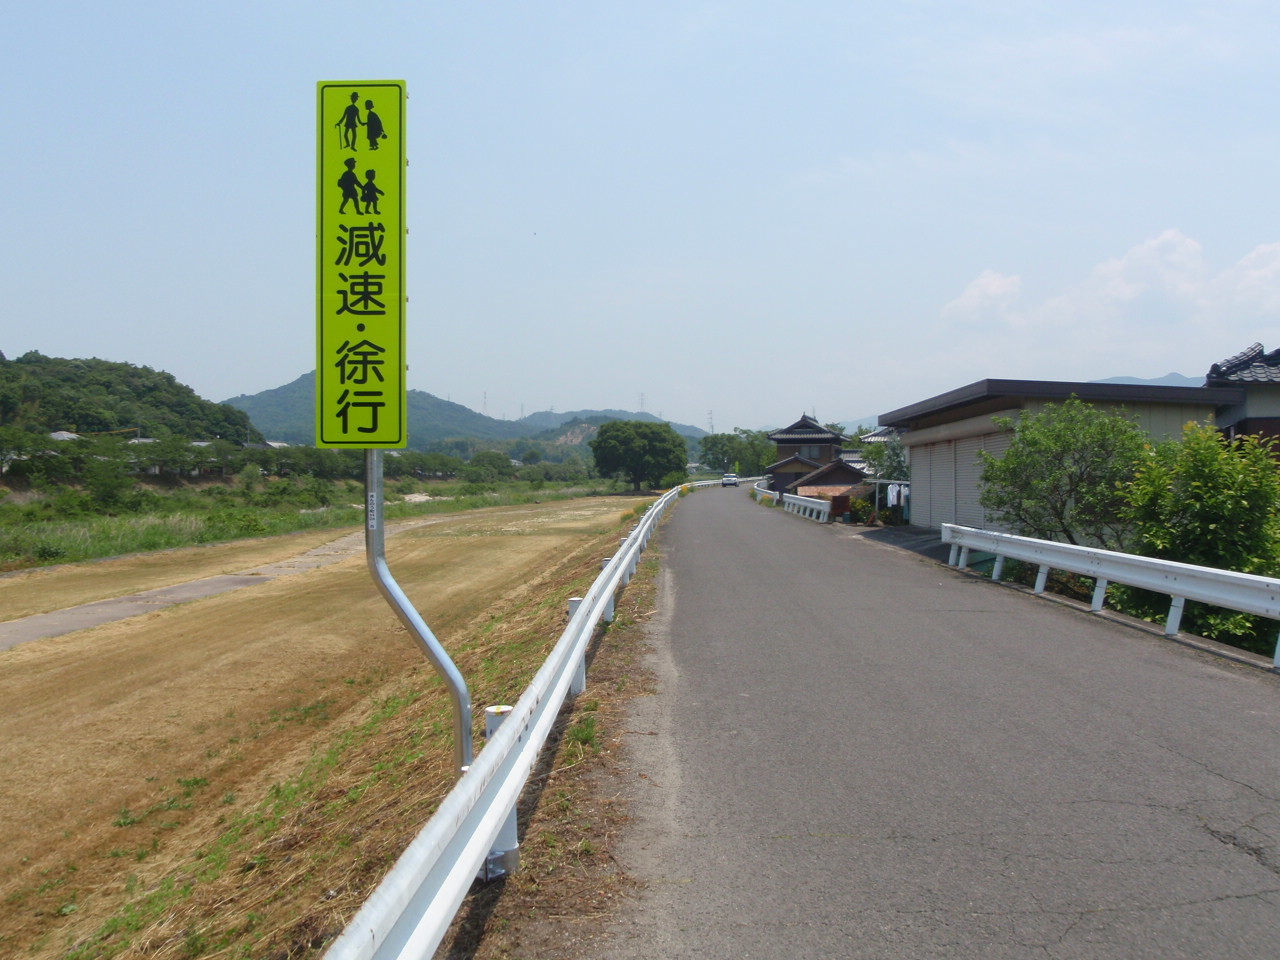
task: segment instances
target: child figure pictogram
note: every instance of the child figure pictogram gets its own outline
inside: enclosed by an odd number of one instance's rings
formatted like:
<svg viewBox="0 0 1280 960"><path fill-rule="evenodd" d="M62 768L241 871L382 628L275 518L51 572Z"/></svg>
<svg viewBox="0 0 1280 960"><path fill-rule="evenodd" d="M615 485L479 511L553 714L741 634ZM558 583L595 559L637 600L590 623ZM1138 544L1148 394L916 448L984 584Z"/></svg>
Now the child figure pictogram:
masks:
<svg viewBox="0 0 1280 960"><path fill-rule="evenodd" d="M364 213L380 214L378 207L378 197L384 195L384 191L375 185L376 171L371 169L365 172L366 181L363 185L361 195L365 205Z"/></svg>

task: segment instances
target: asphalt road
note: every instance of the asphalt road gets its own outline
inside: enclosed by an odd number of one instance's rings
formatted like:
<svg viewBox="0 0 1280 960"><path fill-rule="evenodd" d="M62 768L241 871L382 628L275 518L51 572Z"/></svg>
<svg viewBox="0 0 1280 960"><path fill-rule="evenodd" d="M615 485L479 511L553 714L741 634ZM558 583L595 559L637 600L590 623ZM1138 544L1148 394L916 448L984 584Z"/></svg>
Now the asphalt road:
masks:
<svg viewBox="0 0 1280 960"><path fill-rule="evenodd" d="M662 534L666 563L654 636L661 693L637 701L627 736L634 815L619 857L646 889L609 929L606 958L1126 958L1280 958L1280 678L939 566L920 556L752 504L744 491L713 488L682 500Z"/></svg>

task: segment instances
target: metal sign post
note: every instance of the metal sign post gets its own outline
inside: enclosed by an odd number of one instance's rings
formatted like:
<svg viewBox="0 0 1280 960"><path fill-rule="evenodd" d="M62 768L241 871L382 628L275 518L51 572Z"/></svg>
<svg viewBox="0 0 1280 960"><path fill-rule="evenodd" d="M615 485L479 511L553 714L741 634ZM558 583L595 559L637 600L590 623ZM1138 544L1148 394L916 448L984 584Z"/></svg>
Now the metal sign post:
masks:
<svg viewBox="0 0 1280 960"><path fill-rule="evenodd" d="M378 449L366 450L366 522L365 527L367 563L372 576L380 591L445 682L453 702L455 776L459 776L473 761L473 746L470 694L466 683L456 666L391 575L385 556L385 541L382 451Z"/></svg>

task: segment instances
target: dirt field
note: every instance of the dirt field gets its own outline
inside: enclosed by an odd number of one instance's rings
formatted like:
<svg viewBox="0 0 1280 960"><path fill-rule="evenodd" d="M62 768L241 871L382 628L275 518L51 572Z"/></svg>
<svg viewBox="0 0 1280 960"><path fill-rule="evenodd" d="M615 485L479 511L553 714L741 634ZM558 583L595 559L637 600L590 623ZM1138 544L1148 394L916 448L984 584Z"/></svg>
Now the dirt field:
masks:
<svg viewBox="0 0 1280 960"><path fill-rule="evenodd" d="M0 955L31 957L289 957L310 955L346 921L451 783L448 703L439 683L371 582L359 540L351 558L245 589L88 630L23 644L0 655L0 937ZM626 511L645 501L605 498L435 517L388 539L391 571L467 676L476 710L489 703L514 701L563 627L566 597L585 590L618 537ZM235 573L298 555L335 536L311 533L242 544L177 551L50 569L0 579L0 617L6 619L221 573Z"/></svg>

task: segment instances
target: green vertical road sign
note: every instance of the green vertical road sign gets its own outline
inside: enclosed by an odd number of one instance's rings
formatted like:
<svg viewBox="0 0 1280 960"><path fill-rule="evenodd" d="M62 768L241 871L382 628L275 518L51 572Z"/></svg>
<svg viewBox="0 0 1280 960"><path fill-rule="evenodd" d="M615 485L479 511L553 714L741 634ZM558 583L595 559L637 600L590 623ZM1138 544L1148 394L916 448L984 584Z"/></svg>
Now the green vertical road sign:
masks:
<svg viewBox="0 0 1280 960"><path fill-rule="evenodd" d="M327 81L318 83L317 196L317 447L404 448L407 439L406 396L404 249L405 227L405 85L403 81Z"/></svg>

